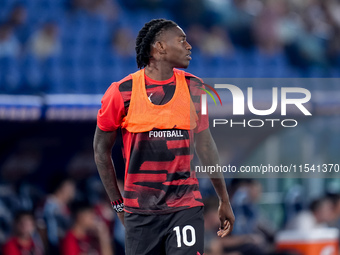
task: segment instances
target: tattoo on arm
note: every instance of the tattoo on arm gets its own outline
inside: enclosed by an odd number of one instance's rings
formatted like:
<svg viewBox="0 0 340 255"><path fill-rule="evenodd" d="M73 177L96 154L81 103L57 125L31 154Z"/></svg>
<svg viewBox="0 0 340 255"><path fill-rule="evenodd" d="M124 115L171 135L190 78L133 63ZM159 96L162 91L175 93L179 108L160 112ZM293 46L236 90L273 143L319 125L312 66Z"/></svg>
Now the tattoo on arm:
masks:
<svg viewBox="0 0 340 255"><path fill-rule="evenodd" d="M93 146L94 148L94 154L95 160L99 174L105 189L111 201L119 200L122 197L117 184L117 179L115 170L111 155L113 146L115 142L117 134L117 131L107 132L100 130L97 126L95 134Z"/></svg>

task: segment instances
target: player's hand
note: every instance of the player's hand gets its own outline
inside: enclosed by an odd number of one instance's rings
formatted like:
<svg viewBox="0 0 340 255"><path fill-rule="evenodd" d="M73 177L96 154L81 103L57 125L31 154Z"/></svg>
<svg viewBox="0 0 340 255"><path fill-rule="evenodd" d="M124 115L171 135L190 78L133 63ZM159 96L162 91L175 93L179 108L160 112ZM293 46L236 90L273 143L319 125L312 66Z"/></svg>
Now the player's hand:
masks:
<svg viewBox="0 0 340 255"><path fill-rule="evenodd" d="M219 207L218 209L218 213L221 224L221 225L218 232L217 233L218 236L222 238L226 236L232 231L235 219L235 217L229 201L228 202L220 201Z"/></svg>
<svg viewBox="0 0 340 255"><path fill-rule="evenodd" d="M124 219L124 211L122 212L118 212L117 215L119 219L125 228Z"/></svg>

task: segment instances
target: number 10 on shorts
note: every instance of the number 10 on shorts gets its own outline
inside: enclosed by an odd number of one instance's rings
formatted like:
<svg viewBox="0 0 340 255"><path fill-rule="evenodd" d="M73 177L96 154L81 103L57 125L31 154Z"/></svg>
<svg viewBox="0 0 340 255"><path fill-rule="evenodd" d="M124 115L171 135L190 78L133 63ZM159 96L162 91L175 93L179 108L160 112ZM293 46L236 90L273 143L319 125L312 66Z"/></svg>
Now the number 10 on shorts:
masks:
<svg viewBox="0 0 340 255"><path fill-rule="evenodd" d="M183 240L183 244L187 246L193 246L196 242L195 230L191 225L187 225L182 228L182 234L181 236L180 226L177 226L173 228L173 232L174 230L176 232L177 242L177 247L181 247L182 246L182 242ZM187 234L188 231L192 232L191 233L191 241L188 241Z"/></svg>

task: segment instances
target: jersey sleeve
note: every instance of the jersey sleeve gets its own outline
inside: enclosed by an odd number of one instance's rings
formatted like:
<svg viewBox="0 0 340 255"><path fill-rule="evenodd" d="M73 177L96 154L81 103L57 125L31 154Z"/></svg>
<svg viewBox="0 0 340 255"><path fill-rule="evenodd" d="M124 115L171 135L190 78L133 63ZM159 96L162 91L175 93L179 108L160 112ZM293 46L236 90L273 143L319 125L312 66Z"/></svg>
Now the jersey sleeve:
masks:
<svg viewBox="0 0 340 255"><path fill-rule="evenodd" d="M119 89L118 83L113 83L107 90L104 95L101 101L101 108L98 112L97 117L97 126L103 131L113 131L118 129L121 125L123 118L125 114L124 102Z"/></svg>

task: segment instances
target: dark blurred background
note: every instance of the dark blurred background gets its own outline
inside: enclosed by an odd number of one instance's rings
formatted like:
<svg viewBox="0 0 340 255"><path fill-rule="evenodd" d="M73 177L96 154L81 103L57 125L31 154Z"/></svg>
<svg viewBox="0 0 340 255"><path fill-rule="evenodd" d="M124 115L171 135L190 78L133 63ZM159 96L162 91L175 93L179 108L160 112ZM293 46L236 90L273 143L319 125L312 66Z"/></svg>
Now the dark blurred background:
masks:
<svg viewBox="0 0 340 255"><path fill-rule="evenodd" d="M65 235L76 228L89 229L94 240L81 240L93 249L85 254L98 254L100 242L108 237L116 254L124 254L124 229L115 218L98 176L93 158L92 141L101 97L110 84L121 79L137 69L134 50L135 38L143 24L154 18L172 19L183 28L193 49L191 62L188 71L200 77L261 78L340 78L340 1L333 0L124 0L0 0L0 246L13 238L27 235L33 237L34 248L27 246L33 254L66 254ZM214 255L265 254L278 254L274 240L279 231L308 219L307 229L318 227L339 227L340 206L340 182L335 175L327 179L300 179L296 178L243 180L227 179L237 221L233 235L222 241L215 238L218 227L215 196L211 184L205 179L200 180L202 193L206 202L206 254ZM241 134L230 131L230 147L218 143L222 163L255 164L262 162L303 164L313 158L318 163L339 163L340 145L339 79L333 81L314 85L309 89L333 95L331 103L326 96L320 101L329 107L311 121L303 123L296 129L263 131L254 142ZM112 152L119 178L123 183L124 165L119 139ZM83 227L81 223L90 207L97 221L104 222L102 236L93 223ZM225 130L219 129L213 135L220 138ZM25 227L33 219L33 228ZM16 253L3 250L4 255ZM80 202L88 204L76 206ZM261 89L272 89L268 86Z"/></svg>

